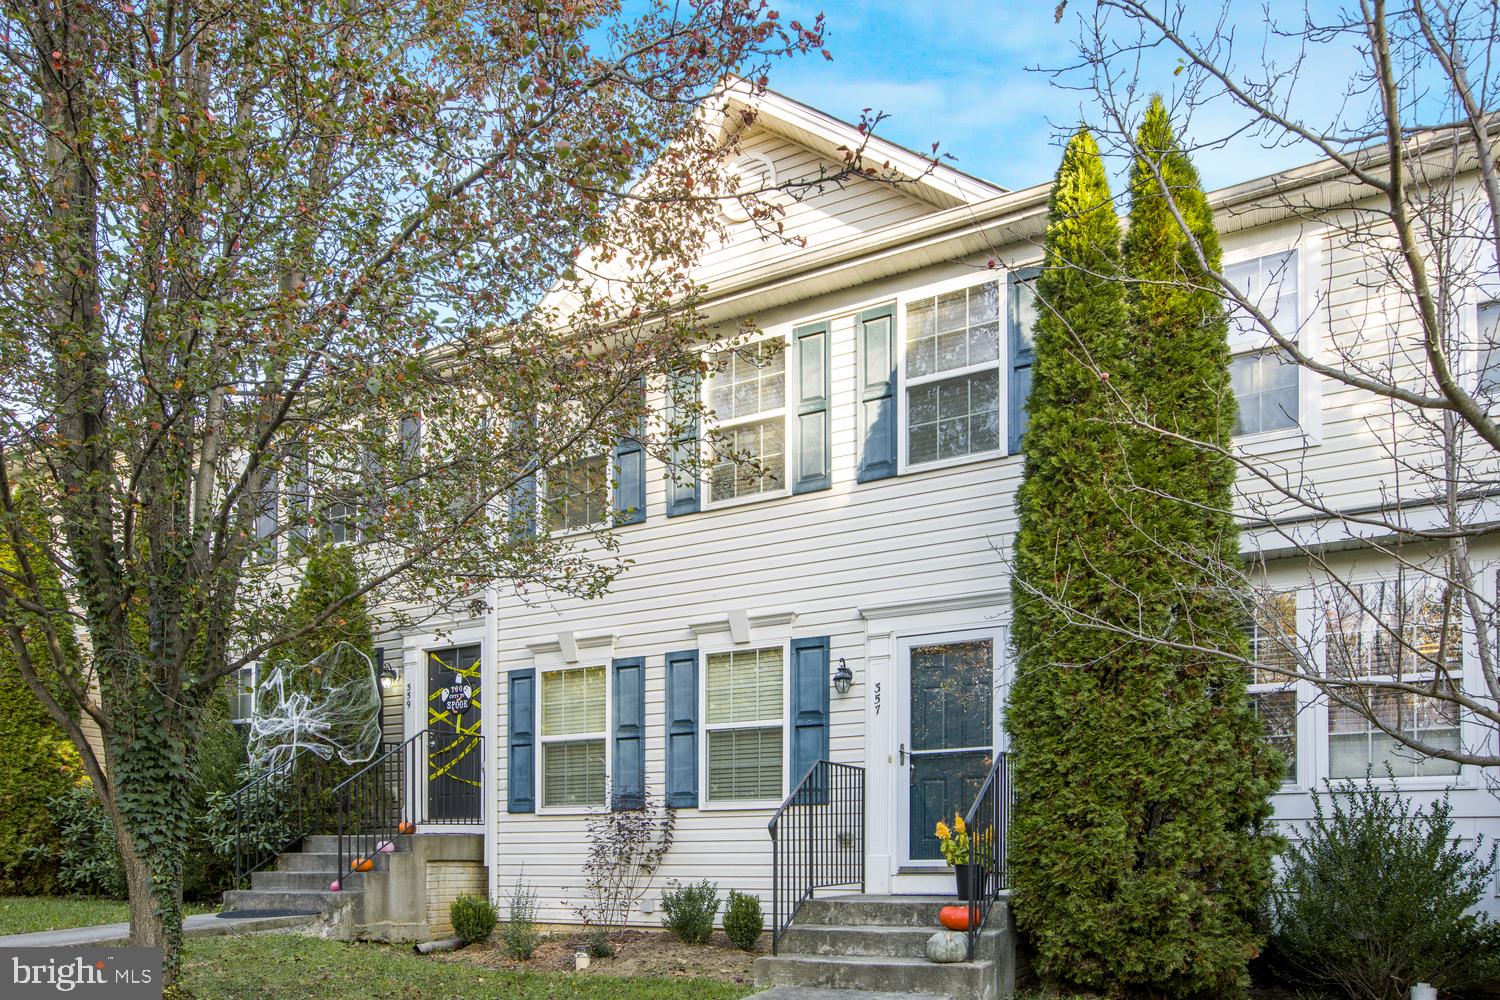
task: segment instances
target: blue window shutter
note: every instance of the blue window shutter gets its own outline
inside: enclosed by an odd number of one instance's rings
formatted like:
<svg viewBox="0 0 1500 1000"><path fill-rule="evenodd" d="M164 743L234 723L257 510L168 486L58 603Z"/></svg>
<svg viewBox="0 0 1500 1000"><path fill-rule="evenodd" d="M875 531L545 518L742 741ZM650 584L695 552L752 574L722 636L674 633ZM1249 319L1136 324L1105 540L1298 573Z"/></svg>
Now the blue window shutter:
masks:
<svg viewBox="0 0 1500 1000"><path fill-rule="evenodd" d="M311 540L312 488L309 479L309 460L305 445L291 454L291 471L287 478L287 511L290 554L295 557L304 553Z"/></svg>
<svg viewBox="0 0 1500 1000"><path fill-rule="evenodd" d="M666 653L666 805L676 808L693 808L698 806L698 710L699 654L697 649Z"/></svg>
<svg viewBox="0 0 1500 1000"><path fill-rule="evenodd" d="M621 438L614 451L615 477L615 524L626 525L642 523L646 520L645 448L639 441L629 438Z"/></svg>
<svg viewBox="0 0 1500 1000"><path fill-rule="evenodd" d="M793 783L800 781L816 761L829 758L829 732L828 728L830 675L829 670L830 637L816 637L791 640L791 766L789 776Z"/></svg>
<svg viewBox="0 0 1500 1000"><path fill-rule="evenodd" d="M830 446L829 323L823 322L796 328L793 334L795 356L797 396L795 466L791 492L798 494L827 489L831 487Z"/></svg>
<svg viewBox="0 0 1500 1000"><path fill-rule="evenodd" d="M668 466L666 515L670 517L697 512L700 508L698 476L699 470L695 461L699 447L699 421L696 414L686 427L680 428L671 446ZM667 401L669 423L675 425L682 420L678 399L698 397L700 379L697 372L673 374L668 380Z"/></svg>
<svg viewBox="0 0 1500 1000"><path fill-rule="evenodd" d="M617 811L644 808L645 781L644 730L644 659L640 657L618 658L613 661L613 692L614 710L612 808Z"/></svg>
<svg viewBox="0 0 1500 1000"><path fill-rule="evenodd" d="M508 793L507 808L509 813L531 813L535 811L535 669L509 671L507 705L509 730L508 737Z"/></svg>
<svg viewBox="0 0 1500 1000"><path fill-rule="evenodd" d="M1030 390L1035 356L1032 325L1035 317L1035 281L1041 268L1026 268L1012 273L1009 283L1008 308L1008 335L1010 372L1008 386L1008 454L1017 452L1027 424L1026 405Z"/></svg>
<svg viewBox="0 0 1500 1000"><path fill-rule="evenodd" d="M895 305L886 305L862 312L856 319L859 375L859 404L860 460L855 481L863 483L897 475L897 450L898 418L895 394L896 378Z"/></svg>
<svg viewBox="0 0 1500 1000"><path fill-rule="evenodd" d="M278 484L275 469L262 471L261 488L255 498L255 511L254 534L257 541L254 551L255 561L261 563L275 562L277 552L279 523L278 514Z"/></svg>

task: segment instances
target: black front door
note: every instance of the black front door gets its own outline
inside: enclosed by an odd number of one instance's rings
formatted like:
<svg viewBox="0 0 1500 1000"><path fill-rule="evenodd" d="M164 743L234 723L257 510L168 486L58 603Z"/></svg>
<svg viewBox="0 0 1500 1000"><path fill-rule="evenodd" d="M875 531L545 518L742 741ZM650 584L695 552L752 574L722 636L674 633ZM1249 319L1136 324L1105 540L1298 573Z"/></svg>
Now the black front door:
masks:
<svg viewBox="0 0 1500 1000"><path fill-rule="evenodd" d="M479 822L482 818L482 771L480 646L476 644L441 650L430 650L427 654L428 729L427 768L428 820L435 823L451 822Z"/></svg>
<svg viewBox="0 0 1500 1000"><path fill-rule="evenodd" d="M910 696L909 771L909 846L911 861L941 860L942 856L935 828L940 819L952 826L954 814L968 812L993 760L994 641L988 639L912 646L909 653Z"/></svg>

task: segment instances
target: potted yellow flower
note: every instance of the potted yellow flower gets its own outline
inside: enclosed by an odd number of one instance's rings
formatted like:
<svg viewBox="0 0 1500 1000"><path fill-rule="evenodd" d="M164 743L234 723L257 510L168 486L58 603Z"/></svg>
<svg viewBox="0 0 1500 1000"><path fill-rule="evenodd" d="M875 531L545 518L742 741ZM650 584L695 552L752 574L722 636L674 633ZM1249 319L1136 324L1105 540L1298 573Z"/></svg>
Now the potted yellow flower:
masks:
<svg viewBox="0 0 1500 1000"><path fill-rule="evenodd" d="M955 869L958 896L966 900L971 894L971 888L978 890L982 876L982 866L975 850L977 838L971 838L961 814L955 813L953 825L951 829L945 821L938 821L935 830L944 859Z"/></svg>

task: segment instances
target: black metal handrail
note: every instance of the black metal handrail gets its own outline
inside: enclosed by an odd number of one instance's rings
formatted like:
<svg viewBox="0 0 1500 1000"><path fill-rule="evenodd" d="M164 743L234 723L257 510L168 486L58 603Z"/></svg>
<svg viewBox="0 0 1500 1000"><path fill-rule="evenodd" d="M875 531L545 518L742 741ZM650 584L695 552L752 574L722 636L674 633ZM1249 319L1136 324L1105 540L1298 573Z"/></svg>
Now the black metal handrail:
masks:
<svg viewBox="0 0 1500 1000"><path fill-rule="evenodd" d="M772 845L772 952L776 955L779 943L802 904L820 888L858 885L862 893L865 885L865 770L859 766L820 760L812 764L767 823Z"/></svg>
<svg viewBox="0 0 1500 1000"><path fill-rule="evenodd" d="M305 747L298 747L290 757L265 770L231 794L235 824L235 888L241 888L250 875L266 866L321 825L327 800L323 794L325 770L318 755Z"/></svg>
<svg viewBox="0 0 1500 1000"><path fill-rule="evenodd" d="M1007 753L998 753L975 800L964 817L964 824L970 847L970 863L976 866L967 886L968 923L967 936L967 953L969 960L973 960L979 936L997 898L1008 886L1006 843L1008 824L1014 797Z"/></svg>
<svg viewBox="0 0 1500 1000"><path fill-rule="evenodd" d="M484 781L484 747L482 735L423 730L389 749L334 788L331 797L337 817L337 884L341 890L350 876L376 869L381 854L394 852L398 837L412 833L422 824L435 821L447 825L478 825L483 823ZM472 754L475 764L456 776L453 771Z"/></svg>

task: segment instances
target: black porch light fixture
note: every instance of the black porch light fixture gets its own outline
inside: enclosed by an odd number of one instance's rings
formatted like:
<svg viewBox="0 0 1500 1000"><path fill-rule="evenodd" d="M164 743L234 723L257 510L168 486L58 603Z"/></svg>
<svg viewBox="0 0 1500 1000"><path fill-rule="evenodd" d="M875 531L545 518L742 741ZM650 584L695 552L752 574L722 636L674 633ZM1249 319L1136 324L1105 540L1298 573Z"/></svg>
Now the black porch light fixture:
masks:
<svg viewBox="0 0 1500 1000"><path fill-rule="evenodd" d="M851 689L853 678L852 670L848 666L844 657L839 657L838 666L832 677L833 686L839 695L846 695Z"/></svg>
<svg viewBox="0 0 1500 1000"><path fill-rule="evenodd" d="M398 676L398 673L394 666L382 662L379 669L379 682L382 690L388 691L393 687Z"/></svg>

